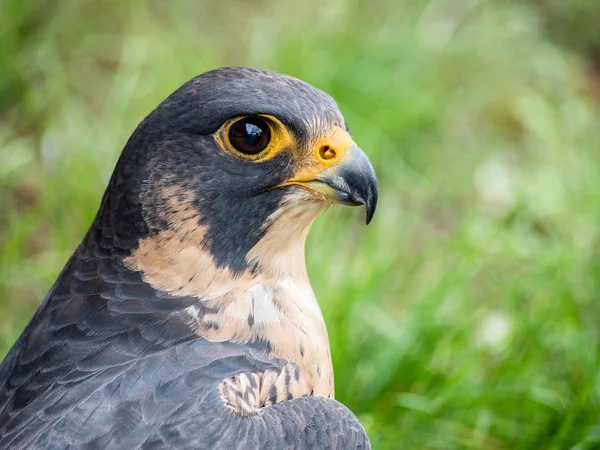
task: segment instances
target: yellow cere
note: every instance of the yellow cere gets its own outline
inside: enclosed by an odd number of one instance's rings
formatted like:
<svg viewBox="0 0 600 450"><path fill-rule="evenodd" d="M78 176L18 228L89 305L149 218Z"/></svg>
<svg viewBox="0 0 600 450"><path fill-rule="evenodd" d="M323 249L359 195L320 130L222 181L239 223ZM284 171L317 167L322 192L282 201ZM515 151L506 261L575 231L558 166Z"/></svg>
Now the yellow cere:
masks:
<svg viewBox="0 0 600 450"><path fill-rule="evenodd" d="M289 183L301 183L310 181L315 179L317 175L326 169L339 163L348 148L355 144L349 133L340 127L336 126L315 137L310 144L310 149L305 158L300 164L296 173Z"/></svg>

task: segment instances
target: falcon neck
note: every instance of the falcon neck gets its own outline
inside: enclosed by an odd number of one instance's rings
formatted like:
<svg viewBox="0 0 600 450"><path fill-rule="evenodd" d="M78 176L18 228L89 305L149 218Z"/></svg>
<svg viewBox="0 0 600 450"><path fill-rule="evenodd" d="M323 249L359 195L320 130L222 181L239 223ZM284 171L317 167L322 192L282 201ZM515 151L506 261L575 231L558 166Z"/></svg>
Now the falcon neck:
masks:
<svg viewBox="0 0 600 450"><path fill-rule="evenodd" d="M185 196L180 193L170 196L169 204L160 218L168 226L137 239L133 248L121 259L125 267L153 289L156 294L147 301L162 302L166 298L175 305L173 320L178 317L192 333L213 342L231 341L262 346L270 355L296 364L308 393L325 397L333 396L333 378L327 333L322 315L308 279L305 262L305 241L311 225L324 206L320 203L301 197L302 193L287 197L262 225L261 236L244 256L247 267L243 270L235 270L218 262L207 243L206 236L209 226ZM95 227L96 244L124 239L110 225L116 219L100 214ZM105 247L114 251L115 246L111 244Z"/></svg>
<svg viewBox="0 0 600 450"><path fill-rule="evenodd" d="M261 226L260 236L246 254L234 256L243 259L245 267L240 271L239 265L229 266L220 262L224 259L217 258L207 236L217 233L194 206L192 198L185 192L168 192L166 196L168 203L163 209L162 220L169 225L159 232L152 233L138 240L137 245L123 261L130 270L141 272L145 281L155 288L176 296L192 296L202 299L208 299L268 280L288 280L293 282L308 283L305 261L305 243L310 226L323 207L320 202L304 201L303 193L286 196ZM237 247L230 245L231 251ZM237 238L243 240L243 236Z"/></svg>

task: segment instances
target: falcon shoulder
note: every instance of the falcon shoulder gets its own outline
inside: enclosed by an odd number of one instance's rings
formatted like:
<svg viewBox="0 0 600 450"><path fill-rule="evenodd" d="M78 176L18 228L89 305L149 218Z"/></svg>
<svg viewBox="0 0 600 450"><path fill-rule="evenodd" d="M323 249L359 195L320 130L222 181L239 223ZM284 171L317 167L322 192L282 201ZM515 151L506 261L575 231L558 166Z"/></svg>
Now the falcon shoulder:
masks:
<svg viewBox="0 0 600 450"><path fill-rule="evenodd" d="M174 299L165 294L161 295L144 283L138 275L107 259L85 254L82 246L71 259L36 315L7 357L0 369L0 448L22 449L105 448L167 448L171 449L204 448L368 448L369 444L363 429L353 414L342 404L332 399L313 397L296 398L264 407L243 415L227 404L223 391L224 381L248 374L278 373L290 363L267 357L267 350L259 345L239 345L229 342L210 342L191 332L178 313L198 299Z"/></svg>

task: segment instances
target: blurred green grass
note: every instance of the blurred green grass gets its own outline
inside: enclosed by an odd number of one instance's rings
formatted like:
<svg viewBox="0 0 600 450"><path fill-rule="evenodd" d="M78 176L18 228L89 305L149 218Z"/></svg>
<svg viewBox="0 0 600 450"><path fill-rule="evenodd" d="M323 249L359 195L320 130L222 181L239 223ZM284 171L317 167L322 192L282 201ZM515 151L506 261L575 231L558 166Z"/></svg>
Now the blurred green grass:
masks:
<svg viewBox="0 0 600 450"><path fill-rule="evenodd" d="M0 350L7 352L89 226L120 150L137 123L175 88L196 74L222 65L248 65L288 73L322 88L336 98L359 145L371 156L381 183L380 205L373 224L365 229L361 212L336 207L318 220L309 238L307 254L310 275L328 324L336 375L336 396L361 417L376 449L600 449L599 320L600 265L597 224L600 218L600 115L585 61L549 38L543 9L532 9L529 2L482 0L281 1L190 2L5 0L0 6Z"/></svg>

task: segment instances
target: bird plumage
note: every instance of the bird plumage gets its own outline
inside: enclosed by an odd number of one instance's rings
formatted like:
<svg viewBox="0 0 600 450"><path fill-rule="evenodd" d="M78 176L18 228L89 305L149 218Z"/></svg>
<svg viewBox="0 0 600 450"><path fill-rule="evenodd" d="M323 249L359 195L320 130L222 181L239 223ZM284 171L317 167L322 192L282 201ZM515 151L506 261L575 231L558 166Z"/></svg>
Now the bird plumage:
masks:
<svg viewBox="0 0 600 450"><path fill-rule="evenodd" d="M373 169L347 135L344 120L331 97L291 77L252 69L228 68L202 74L184 85L154 110L136 129L121 155L92 226L34 316L0 367L0 448L179 448L367 448L369 441L353 413L333 399L333 377L326 328L306 273L303 244L313 219L332 201L366 204L369 217L377 200ZM251 116L267 124L271 133L268 147L256 154L239 153L230 143L230 127L242 118ZM334 152L321 158L312 152Z"/></svg>

